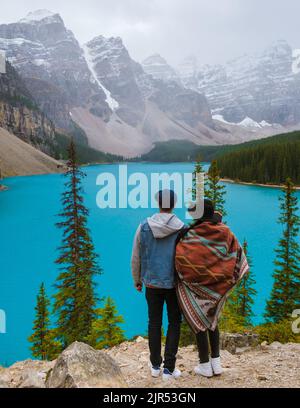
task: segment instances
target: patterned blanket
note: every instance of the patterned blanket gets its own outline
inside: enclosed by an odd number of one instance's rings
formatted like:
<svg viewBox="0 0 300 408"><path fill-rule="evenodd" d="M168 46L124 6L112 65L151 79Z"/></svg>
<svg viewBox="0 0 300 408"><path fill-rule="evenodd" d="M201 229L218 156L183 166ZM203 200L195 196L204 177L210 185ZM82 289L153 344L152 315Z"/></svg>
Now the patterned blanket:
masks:
<svg viewBox="0 0 300 408"><path fill-rule="evenodd" d="M240 279L247 273L249 269L246 257L243 250L235 236L225 224L206 221L191 228L181 239L177 244L175 261L177 273L177 293L179 302L186 319L194 332L204 331L207 329L214 330L217 326L219 315L228 295Z"/></svg>

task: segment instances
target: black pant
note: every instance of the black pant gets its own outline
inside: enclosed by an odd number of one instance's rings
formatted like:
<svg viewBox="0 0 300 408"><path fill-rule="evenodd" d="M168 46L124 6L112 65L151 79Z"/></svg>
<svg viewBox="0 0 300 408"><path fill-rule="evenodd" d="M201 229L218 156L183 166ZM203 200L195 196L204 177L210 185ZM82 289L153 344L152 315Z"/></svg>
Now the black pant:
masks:
<svg viewBox="0 0 300 408"><path fill-rule="evenodd" d="M210 344L211 356L212 358L216 358L220 356L219 343L219 336L220 338L218 326L214 331L208 330L203 332L203 331L200 332L196 334L196 337L198 349L200 363L204 363L209 362L209 349L208 338Z"/></svg>
<svg viewBox="0 0 300 408"><path fill-rule="evenodd" d="M162 322L163 318L163 310L164 304L166 301L168 320L168 326L164 357L164 368L167 368L171 373L174 370L176 361L176 356L178 349L180 334L181 312L178 303L175 289L146 288L146 297L148 305L148 317L149 315L148 331L150 355L150 359L152 366L160 366L162 362L161 351Z"/></svg>

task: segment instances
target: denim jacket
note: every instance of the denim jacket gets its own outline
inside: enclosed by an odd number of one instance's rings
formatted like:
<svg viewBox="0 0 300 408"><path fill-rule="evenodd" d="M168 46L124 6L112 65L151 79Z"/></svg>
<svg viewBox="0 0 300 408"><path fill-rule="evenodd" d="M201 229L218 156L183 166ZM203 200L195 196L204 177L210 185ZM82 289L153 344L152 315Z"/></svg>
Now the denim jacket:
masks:
<svg viewBox="0 0 300 408"><path fill-rule="evenodd" d="M132 257L132 273L135 285L143 283L146 286L151 286L161 288L174 288L174 265L175 247L178 234L180 230L184 227L184 223L179 220L174 214L164 213L158 213L142 222L137 231L134 242Z"/></svg>

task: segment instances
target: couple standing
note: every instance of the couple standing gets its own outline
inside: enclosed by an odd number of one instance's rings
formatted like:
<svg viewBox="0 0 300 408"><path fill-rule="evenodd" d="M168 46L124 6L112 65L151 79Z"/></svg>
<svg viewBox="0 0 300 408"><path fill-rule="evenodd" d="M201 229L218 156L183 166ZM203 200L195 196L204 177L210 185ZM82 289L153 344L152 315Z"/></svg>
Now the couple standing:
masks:
<svg viewBox="0 0 300 408"><path fill-rule="evenodd" d="M202 217L194 220L190 226L186 226L173 212L176 202L176 194L171 190L160 190L157 195L159 212L143 221L139 226L135 235L132 256L132 273L136 289L141 292L144 284L146 291L146 298L148 306L148 331L151 375L158 378L162 371L163 379L167 380L180 377L181 373L175 366L180 336L180 327L182 319L182 313L196 336L199 356L199 364L194 370L196 374L209 377L223 373L220 358L218 318L221 310L230 291L248 270L248 264L240 244L227 226L222 223L222 216L215 211L210 200L204 200L204 212ZM164 361L161 355L161 345L163 310L165 302L167 307L168 325L164 356ZM190 209L191 215L196 214L195 209ZM163 362L163 370L160 369Z"/></svg>

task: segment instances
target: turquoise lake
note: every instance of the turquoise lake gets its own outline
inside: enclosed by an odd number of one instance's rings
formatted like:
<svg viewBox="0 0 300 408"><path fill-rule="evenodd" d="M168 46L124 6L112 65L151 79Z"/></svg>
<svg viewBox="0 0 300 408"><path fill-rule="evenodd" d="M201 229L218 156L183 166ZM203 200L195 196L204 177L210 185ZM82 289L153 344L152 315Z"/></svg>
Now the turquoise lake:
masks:
<svg viewBox="0 0 300 408"><path fill-rule="evenodd" d="M54 226L58 219L57 214L61 211L60 195L63 190L64 178L60 175L46 175L8 178L4 182L10 189L0 193L0 230L1 254L0 309L4 311L6 316L6 334L0 334L0 364L7 365L30 357L28 337L31 333L36 295L41 282L45 283L48 294L52 294L57 271L54 261L58 255L57 248L60 244L61 232ZM99 209L96 204L96 195L99 190L95 180L100 172L118 173L118 165L100 165L83 168L88 176L84 179L85 203L90 210L89 224L96 250L100 255L99 261L104 273L97 278L99 296L110 296L115 300L119 312L125 319L124 328L128 337L146 333L147 323L146 305L144 295L134 291L130 269L131 250L134 233L139 222L156 211L149 209ZM271 291L274 254L281 232L281 226L277 224L279 209L278 197L280 193L280 189L232 184L226 184L226 196L227 222L240 241L247 239L257 283L256 287L258 294L255 303L255 323L261 322L266 299ZM128 172L142 172L148 175L152 172L192 172L193 164L172 163L174 164L128 164ZM177 215L183 217L186 210L178 208Z"/></svg>

